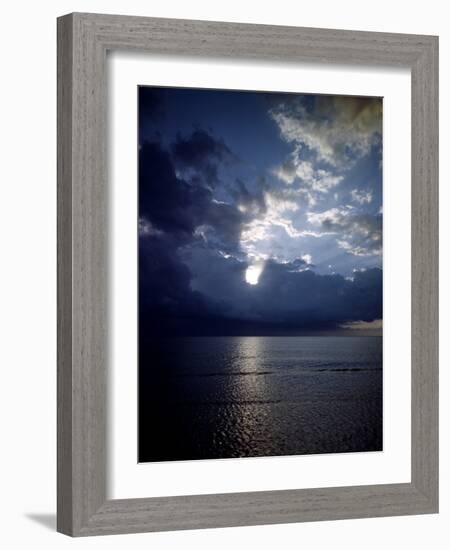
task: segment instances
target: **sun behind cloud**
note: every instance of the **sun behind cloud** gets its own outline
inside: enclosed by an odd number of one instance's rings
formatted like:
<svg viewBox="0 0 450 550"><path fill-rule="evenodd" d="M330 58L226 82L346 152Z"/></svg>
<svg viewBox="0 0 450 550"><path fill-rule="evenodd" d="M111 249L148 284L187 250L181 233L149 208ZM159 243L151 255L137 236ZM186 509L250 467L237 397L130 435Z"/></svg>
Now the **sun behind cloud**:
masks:
<svg viewBox="0 0 450 550"><path fill-rule="evenodd" d="M263 270L263 265L261 264L253 264L255 265L250 265L247 269L245 273L245 279L248 284L253 285L257 285L259 281L260 276Z"/></svg>

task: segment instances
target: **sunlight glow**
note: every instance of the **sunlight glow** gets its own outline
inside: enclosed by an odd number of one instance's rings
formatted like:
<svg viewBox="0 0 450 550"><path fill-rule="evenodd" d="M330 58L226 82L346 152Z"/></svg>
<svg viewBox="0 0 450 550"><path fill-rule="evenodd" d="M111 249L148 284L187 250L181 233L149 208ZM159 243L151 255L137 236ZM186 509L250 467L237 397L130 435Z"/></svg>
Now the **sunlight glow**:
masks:
<svg viewBox="0 0 450 550"><path fill-rule="evenodd" d="M248 267L245 273L245 278L247 283L251 285L257 285L259 280L259 278L263 270L263 265L261 264L256 264Z"/></svg>

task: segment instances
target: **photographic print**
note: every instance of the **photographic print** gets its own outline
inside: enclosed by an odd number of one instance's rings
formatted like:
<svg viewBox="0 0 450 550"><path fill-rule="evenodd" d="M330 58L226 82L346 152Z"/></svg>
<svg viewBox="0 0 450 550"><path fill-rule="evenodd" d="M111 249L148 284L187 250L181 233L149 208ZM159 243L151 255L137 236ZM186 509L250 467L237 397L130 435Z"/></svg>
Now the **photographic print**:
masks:
<svg viewBox="0 0 450 550"><path fill-rule="evenodd" d="M138 90L139 314L138 462L171 461L381 451L383 438L382 391L382 98L332 95L139 86Z"/></svg>

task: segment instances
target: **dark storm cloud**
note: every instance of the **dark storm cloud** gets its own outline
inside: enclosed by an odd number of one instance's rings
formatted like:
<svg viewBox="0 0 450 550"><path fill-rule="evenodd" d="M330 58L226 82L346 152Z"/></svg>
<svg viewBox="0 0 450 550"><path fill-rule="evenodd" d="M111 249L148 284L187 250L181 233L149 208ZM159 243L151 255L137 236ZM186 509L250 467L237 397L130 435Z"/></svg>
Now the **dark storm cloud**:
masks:
<svg viewBox="0 0 450 550"><path fill-rule="evenodd" d="M150 222L156 229L170 233L178 238L181 243L191 240L195 236L203 236L213 233L216 238L220 240L227 249L238 246L243 215L235 206L214 200L211 190L202 184L201 180L195 179L190 181L177 177L174 165L170 154L157 143L145 142L141 148L139 159L139 210L141 218Z"/></svg>
<svg viewBox="0 0 450 550"><path fill-rule="evenodd" d="M140 270L141 291L144 296L151 298L140 306L148 322L153 322L153 330L174 334L260 334L269 331L277 333L339 328L342 324L357 321L369 322L382 317L382 270L375 268L355 273L352 280L337 275L319 275L307 268L306 262L302 258L282 265L272 260L266 262L258 285L248 285L245 281L245 274L248 264L231 256L225 257L214 250L197 245L176 249L162 237L141 238L141 246L145 247L144 261Z"/></svg>
<svg viewBox="0 0 450 550"><path fill-rule="evenodd" d="M167 236L163 235L152 235L145 238L141 237L139 243L140 251L140 275L141 295L143 299L142 305L148 308L161 308L165 307L168 311L172 308L177 309L190 293L190 271L187 266L182 263L177 256L177 247L175 242Z"/></svg>
<svg viewBox="0 0 450 550"><path fill-rule="evenodd" d="M197 171L194 176L184 178L177 175L176 162L170 152L162 148L158 142L147 142L142 143L139 158L139 214L143 222L150 222L154 228L174 235L181 243L185 244L195 238L200 238L226 252L238 252L243 224L265 210L264 181L260 181L255 191L250 192L245 183L238 179L228 186L229 202L215 200L212 189L206 184L210 181L211 173L209 162L202 157L196 157ZM204 155L208 149L214 159L219 159L229 151L226 145L208 141L209 145L202 149ZM177 142L172 149L176 149Z"/></svg>
<svg viewBox="0 0 450 550"><path fill-rule="evenodd" d="M197 129L188 137L183 137L177 134L177 139L172 148L173 157L177 166L192 169L198 172L203 176L207 183L212 184L218 182L218 167L219 163L228 161L233 158L233 154L223 141L215 138L201 129Z"/></svg>
<svg viewBox="0 0 450 550"><path fill-rule="evenodd" d="M325 326L335 328L344 322L361 320L368 321L381 318L382 271L376 268L355 273L353 279L347 279L339 275L320 275L311 270L307 263L300 258L288 263L279 263L271 259L265 263L258 285L249 285L245 283L245 274L248 264L232 258L225 258L209 250L196 249L183 256L191 272L191 284L194 289L201 289L203 294L214 304L222 302L225 306L222 311L224 317L251 321L264 325L276 323L280 328L301 328Z"/></svg>
<svg viewBox="0 0 450 550"><path fill-rule="evenodd" d="M138 91L139 95L139 107L141 119L149 121L159 121L164 113L164 94L163 90L156 88L141 86Z"/></svg>
<svg viewBox="0 0 450 550"><path fill-rule="evenodd" d="M150 136L158 137L158 140L161 136L160 132L161 124L165 117L165 111L164 90L156 88L139 86L138 91L139 119L139 143L141 143Z"/></svg>
<svg viewBox="0 0 450 550"><path fill-rule="evenodd" d="M298 258L294 260L285 264L283 264L289 272L297 272L302 271L307 268L309 269L314 266L313 264L309 264L306 260L301 258Z"/></svg>
<svg viewBox="0 0 450 550"><path fill-rule="evenodd" d="M197 315L209 309L207 300L199 293L191 290L191 273L188 267L180 259L178 255L178 243L167 235L163 234L141 237L139 242L140 264L139 262L140 278L141 307L146 311L153 311L165 315Z"/></svg>
<svg viewBox="0 0 450 550"><path fill-rule="evenodd" d="M292 270L287 266L270 262L261 276L258 286L258 290L261 294L255 307L262 319L273 315L281 323L289 325L306 327L312 324L327 324L331 327L340 325L345 320L349 321L358 320L370 321L381 317L382 274L380 269L374 269L356 273L353 280L348 280L340 275L319 275L311 270L299 271Z"/></svg>
<svg viewBox="0 0 450 550"><path fill-rule="evenodd" d="M181 237L186 237L192 234L201 221L203 211L211 200L210 193L207 189L200 187L192 187L185 181L177 178L170 156L158 143L145 142L142 146L139 157L139 207L140 217L149 220L157 229L175 234Z"/></svg>

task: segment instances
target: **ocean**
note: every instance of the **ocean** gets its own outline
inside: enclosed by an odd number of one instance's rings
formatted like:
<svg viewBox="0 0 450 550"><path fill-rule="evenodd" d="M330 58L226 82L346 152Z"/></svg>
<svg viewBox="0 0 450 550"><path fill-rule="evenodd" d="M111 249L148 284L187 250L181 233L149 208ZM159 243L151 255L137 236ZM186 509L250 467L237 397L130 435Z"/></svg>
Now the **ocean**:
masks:
<svg viewBox="0 0 450 550"><path fill-rule="evenodd" d="M271 456L374 451L382 451L382 338L362 336L265 337L200 337L172 338L146 341L141 347L139 366L139 462Z"/></svg>

